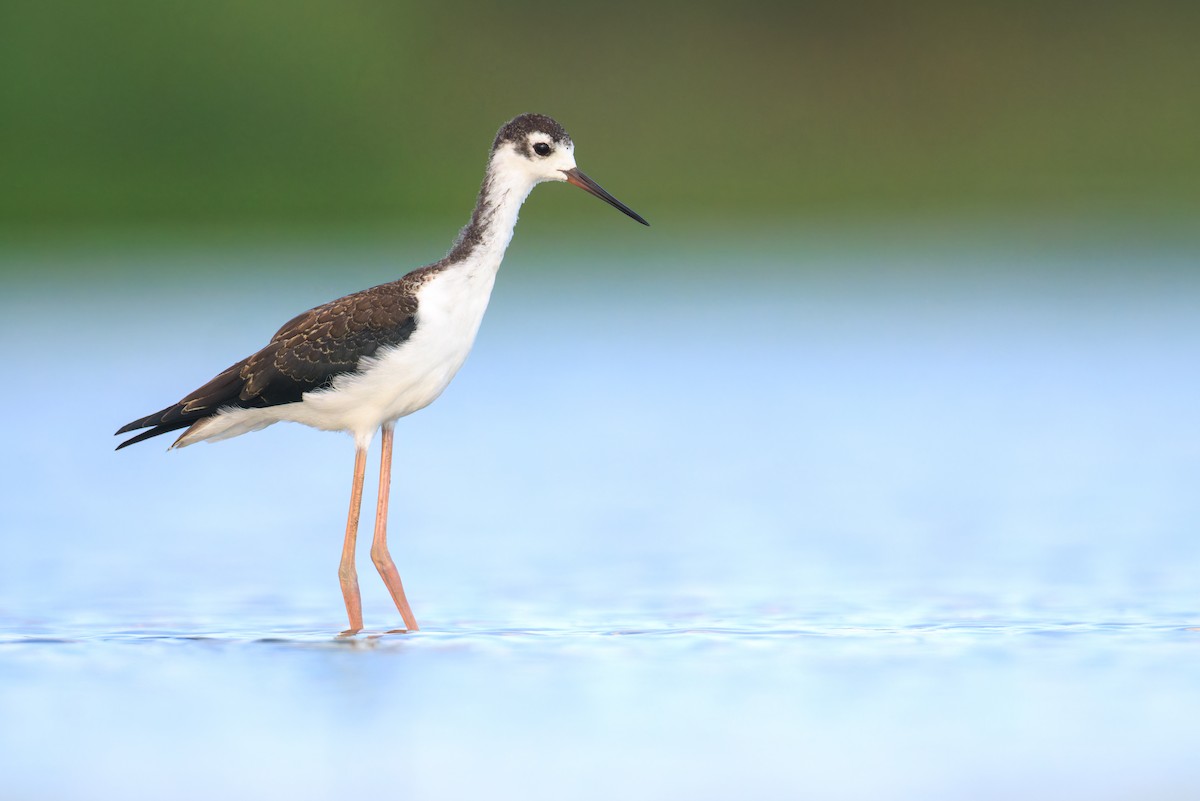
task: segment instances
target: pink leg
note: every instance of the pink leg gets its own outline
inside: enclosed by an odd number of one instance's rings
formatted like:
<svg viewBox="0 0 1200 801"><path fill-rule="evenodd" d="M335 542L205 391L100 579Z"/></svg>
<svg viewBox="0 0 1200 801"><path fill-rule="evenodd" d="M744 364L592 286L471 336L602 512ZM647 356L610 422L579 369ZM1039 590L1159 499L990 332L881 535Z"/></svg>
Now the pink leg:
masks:
<svg viewBox="0 0 1200 801"><path fill-rule="evenodd" d="M393 439L393 426L389 424L382 428L382 448L377 512L371 553L372 559L391 595L403 619L406 629L416 632L419 628L405 595L401 580L387 547L387 523Z"/></svg>
<svg viewBox="0 0 1200 801"><path fill-rule="evenodd" d="M366 448L358 447L356 451L356 455L351 499L344 544L339 570L339 578L349 620L350 628L341 634L347 635L355 634L363 628L362 620L361 601L355 562L355 552L356 538L359 522L367 453Z"/></svg>

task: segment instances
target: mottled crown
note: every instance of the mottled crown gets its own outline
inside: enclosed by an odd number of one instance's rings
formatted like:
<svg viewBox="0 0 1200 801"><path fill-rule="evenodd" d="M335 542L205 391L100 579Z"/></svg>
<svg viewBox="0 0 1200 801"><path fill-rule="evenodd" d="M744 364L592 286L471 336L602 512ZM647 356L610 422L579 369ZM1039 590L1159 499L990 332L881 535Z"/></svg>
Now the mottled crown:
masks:
<svg viewBox="0 0 1200 801"><path fill-rule="evenodd" d="M505 143L513 143L520 147L527 146L528 136L535 132L545 133L555 143L570 142L570 138L566 131L559 123L549 116L533 113L528 113L517 116L500 128L493 143L493 151Z"/></svg>

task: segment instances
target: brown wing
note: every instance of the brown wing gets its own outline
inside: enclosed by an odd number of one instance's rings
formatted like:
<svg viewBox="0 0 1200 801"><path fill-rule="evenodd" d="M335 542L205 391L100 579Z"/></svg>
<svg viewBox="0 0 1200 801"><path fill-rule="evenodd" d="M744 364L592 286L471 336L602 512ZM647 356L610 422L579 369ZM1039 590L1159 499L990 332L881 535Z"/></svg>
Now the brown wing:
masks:
<svg viewBox="0 0 1200 801"><path fill-rule="evenodd" d="M228 368L177 403L120 428L117 435L142 428L152 428L120 444L117 449L192 424L225 408L259 408L301 401L305 393L330 386L336 376L356 371L362 358L373 356L381 347L398 345L409 339L416 327L417 301L415 291L423 279L423 271L415 271L403 279L346 296L303 313L281 327L265 348Z"/></svg>

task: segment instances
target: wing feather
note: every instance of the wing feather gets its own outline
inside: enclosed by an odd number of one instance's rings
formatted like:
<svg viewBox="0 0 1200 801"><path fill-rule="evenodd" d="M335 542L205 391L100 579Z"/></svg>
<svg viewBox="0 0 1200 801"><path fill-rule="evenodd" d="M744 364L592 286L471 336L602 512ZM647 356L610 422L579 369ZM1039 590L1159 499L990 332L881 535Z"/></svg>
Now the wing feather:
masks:
<svg viewBox="0 0 1200 801"><path fill-rule="evenodd" d="M417 289L432 273L431 268L422 268L395 282L355 293L304 312L283 325L264 348L228 368L172 406L122 426L117 435L142 428L154 428L120 444L118 448L192 424L227 408L258 408L302 401L305 393L329 387L337 376L356 371L363 358L373 356L380 348L402 344L410 338L417 325Z"/></svg>

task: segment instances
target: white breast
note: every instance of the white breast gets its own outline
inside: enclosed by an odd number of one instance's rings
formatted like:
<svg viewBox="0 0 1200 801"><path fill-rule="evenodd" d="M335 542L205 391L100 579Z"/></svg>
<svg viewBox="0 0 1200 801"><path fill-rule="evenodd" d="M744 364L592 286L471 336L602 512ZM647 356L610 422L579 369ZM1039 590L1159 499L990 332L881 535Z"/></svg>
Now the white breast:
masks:
<svg viewBox="0 0 1200 801"><path fill-rule="evenodd" d="M369 438L379 426L424 408L441 394L464 363L472 347L495 281L495 271L490 269L470 269L468 263L451 267L431 278L419 291L415 330L409 339L399 345L381 350L374 356L363 360L357 373L338 377L330 389L307 394L302 403L279 408L291 413L286 418L329 430L349 430L359 438Z"/></svg>

